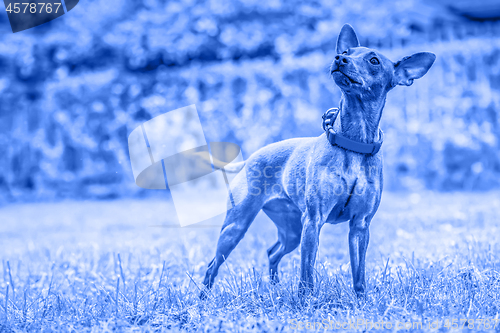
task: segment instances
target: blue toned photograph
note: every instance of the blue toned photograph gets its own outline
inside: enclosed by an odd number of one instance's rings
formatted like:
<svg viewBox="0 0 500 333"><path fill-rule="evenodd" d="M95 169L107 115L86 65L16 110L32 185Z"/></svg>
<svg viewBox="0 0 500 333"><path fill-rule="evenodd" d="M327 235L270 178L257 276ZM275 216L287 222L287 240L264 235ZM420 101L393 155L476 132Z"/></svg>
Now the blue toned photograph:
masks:
<svg viewBox="0 0 500 333"><path fill-rule="evenodd" d="M500 332L500 60L500 1L492 0L327 1L241 0L54 0L47 2L4 0L0 23L0 332Z"/></svg>

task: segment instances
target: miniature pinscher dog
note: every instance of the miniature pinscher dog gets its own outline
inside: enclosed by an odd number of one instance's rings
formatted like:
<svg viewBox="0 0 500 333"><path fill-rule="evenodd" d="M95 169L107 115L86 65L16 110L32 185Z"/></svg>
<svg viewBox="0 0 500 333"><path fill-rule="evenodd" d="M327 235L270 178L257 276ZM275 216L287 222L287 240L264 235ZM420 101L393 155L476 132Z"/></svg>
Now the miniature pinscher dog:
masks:
<svg viewBox="0 0 500 333"><path fill-rule="evenodd" d="M233 172L241 170L234 180L232 196L238 204L228 211L219 238L215 256L209 264L203 283L206 287L200 296L204 298L211 287L221 265L239 242L260 210L264 211L278 228L278 241L268 249L270 277L272 281L277 281L278 265L281 259L300 245L301 265L299 290L303 293L313 288L313 272L318 247L320 230L325 223L336 224L349 221L349 250L354 290L359 297L365 293L365 261L369 238L370 223L379 206L383 187L382 156L380 149L382 134L379 125L388 92L398 85L409 86L417 79L425 75L435 61L435 55L427 52L415 53L394 63L376 50L360 46L355 31L347 24L342 27L338 37L335 58L330 68L330 74L342 93L339 110L333 119L327 119L327 132L318 137L289 139L263 147L238 166ZM238 190L249 185L250 191Z"/></svg>

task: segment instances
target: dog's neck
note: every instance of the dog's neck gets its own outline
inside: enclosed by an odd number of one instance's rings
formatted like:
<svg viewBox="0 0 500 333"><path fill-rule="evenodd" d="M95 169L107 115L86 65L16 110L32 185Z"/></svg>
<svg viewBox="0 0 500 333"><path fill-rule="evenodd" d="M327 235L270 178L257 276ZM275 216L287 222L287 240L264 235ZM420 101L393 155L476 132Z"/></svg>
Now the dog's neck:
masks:
<svg viewBox="0 0 500 333"><path fill-rule="evenodd" d="M366 101L362 99L361 96L356 96L343 94L340 103L340 112L333 126L335 132L350 139L365 143L373 143L379 139L379 125L386 98L385 94L382 99Z"/></svg>

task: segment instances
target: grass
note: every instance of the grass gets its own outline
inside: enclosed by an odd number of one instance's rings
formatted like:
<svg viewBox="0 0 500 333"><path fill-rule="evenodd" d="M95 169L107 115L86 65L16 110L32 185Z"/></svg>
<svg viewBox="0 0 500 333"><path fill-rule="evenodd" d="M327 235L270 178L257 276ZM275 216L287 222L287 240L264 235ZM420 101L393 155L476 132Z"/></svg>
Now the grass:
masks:
<svg viewBox="0 0 500 333"><path fill-rule="evenodd" d="M422 322L425 331L437 319L441 328L445 319L457 319L460 327L466 319L488 319L492 327L500 311L499 225L497 215L500 210L500 193L436 193L428 192L407 194L385 192L378 214L372 222L370 243L367 256L367 295L365 300L357 300L352 291L347 242L348 225L325 226L321 235L314 293L302 301L297 295L300 256L297 250L284 258L280 267L281 284L272 285L268 282L266 249L276 240L276 227L261 213L245 237L222 267L211 297L204 301L198 299L200 285L206 266L213 256L219 228L175 228L176 221L171 203L165 200L132 201L70 202L8 205L0 208L0 255L3 265L0 281L0 332L42 331L71 332L141 331L268 332L291 331L301 320L305 329L307 322L341 323L364 319L373 322ZM456 331L470 331L467 323ZM482 322L479 331L486 329Z"/></svg>

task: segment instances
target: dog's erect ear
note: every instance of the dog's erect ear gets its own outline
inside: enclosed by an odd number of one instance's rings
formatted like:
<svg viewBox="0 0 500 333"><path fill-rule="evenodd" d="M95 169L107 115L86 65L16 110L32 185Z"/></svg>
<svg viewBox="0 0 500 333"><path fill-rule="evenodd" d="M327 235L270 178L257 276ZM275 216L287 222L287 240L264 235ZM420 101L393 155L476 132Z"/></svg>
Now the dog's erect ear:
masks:
<svg viewBox="0 0 500 333"><path fill-rule="evenodd" d="M337 54L339 54L347 50L348 48L361 46L360 45L358 39L354 30L352 26L348 24L345 24L342 28L339 34L337 42L337 49L336 47Z"/></svg>
<svg viewBox="0 0 500 333"><path fill-rule="evenodd" d="M434 62L436 58L435 54L427 52L420 52L403 58L395 64L395 70L393 82L393 86L398 85L403 85L410 86L413 82L413 80L423 77L427 72L430 68Z"/></svg>

